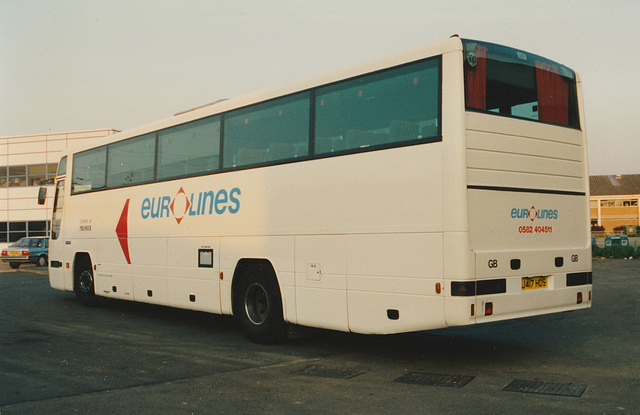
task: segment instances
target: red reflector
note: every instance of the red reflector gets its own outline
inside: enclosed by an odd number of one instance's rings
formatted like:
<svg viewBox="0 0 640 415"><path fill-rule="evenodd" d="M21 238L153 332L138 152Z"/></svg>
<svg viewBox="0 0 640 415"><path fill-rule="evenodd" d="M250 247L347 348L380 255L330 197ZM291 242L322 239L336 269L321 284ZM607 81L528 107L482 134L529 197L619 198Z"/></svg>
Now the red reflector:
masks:
<svg viewBox="0 0 640 415"><path fill-rule="evenodd" d="M592 291L589 291L589 301L592 301Z"/></svg>
<svg viewBox="0 0 640 415"><path fill-rule="evenodd" d="M578 292L577 295L577 304L581 304L583 300L583 297L582 292Z"/></svg>
<svg viewBox="0 0 640 415"><path fill-rule="evenodd" d="M438 283L436 283L435 288L436 293L439 294L441 293L441 285L438 281Z"/></svg>
<svg viewBox="0 0 640 415"><path fill-rule="evenodd" d="M485 316L488 316L493 314L493 303L491 302L486 302L485 305Z"/></svg>
<svg viewBox="0 0 640 415"><path fill-rule="evenodd" d="M471 304L471 316L474 316L475 314L475 304Z"/></svg>

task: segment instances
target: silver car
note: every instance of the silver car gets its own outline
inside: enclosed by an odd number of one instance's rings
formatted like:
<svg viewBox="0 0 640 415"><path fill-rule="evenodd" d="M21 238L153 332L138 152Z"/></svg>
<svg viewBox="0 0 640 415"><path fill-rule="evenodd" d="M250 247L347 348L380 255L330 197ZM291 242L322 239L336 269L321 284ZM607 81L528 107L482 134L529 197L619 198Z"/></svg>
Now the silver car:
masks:
<svg viewBox="0 0 640 415"><path fill-rule="evenodd" d="M26 237L20 239L16 242L7 248L2 250L1 257L2 261L9 262L11 268L18 269L22 263L33 263L39 266L46 266L48 262L48 238L44 237Z"/></svg>

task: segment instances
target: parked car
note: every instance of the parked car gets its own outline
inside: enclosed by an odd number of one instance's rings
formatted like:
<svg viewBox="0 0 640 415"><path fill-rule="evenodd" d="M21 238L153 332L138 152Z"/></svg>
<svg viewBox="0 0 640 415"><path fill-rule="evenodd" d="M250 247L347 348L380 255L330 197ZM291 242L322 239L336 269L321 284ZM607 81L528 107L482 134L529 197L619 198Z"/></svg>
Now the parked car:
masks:
<svg viewBox="0 0 640 415"><path fill-rule="evenodd" d="M26 237L20 239L16 242L7 248L2 250L1 256L2 262L9 262L10 267L17 270L22 263L33 263L39 266L46 266L48 262L48 238L44 237Z"/></svg>
<svg viewBox="0 0 640 415"><path fill-rule="evenodd" d="M605 247L618 246L628 246L629 244L628 238L629 237L625 236L613 235L615 236L609 236L605 238Z"/></svg>

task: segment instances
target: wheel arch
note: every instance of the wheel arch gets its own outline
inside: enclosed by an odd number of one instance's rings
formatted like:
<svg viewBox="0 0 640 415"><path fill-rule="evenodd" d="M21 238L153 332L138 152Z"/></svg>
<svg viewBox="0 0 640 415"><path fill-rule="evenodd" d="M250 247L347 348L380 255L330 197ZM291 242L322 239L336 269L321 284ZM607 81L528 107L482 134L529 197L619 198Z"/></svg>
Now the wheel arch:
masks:
<svg viewBox="0 0 640 415"><path fill-rule="evenodd" d="M88 261L91 266L92 270L93 268L93 262L89 253L87 252L76 252L74 256L73 266L74 286L75 288L75 282L78 276L80 269L79 264L84 261Z"/></svg>
<svg viewBox="0 0 640 415"><path fill-rule="evenodd" d="M242 258L237 263L232 277L231 296L231 305L232 313L235 315L237 300L239 286L245 270L254 265L262 266L267 273L274 279L280 292L281 301L283 302L282 295L282 290L273 265L268 259L262 258Z"/></svg>
<svg viewBox="0 0 640 415"><path fill-rule="evenodd" d="M287 327L284 312L284 300L281 287L275 269L269 260L260 258L245 258L239 260L234 271L232 283L232 311L244 333L249 340L256 343L269 344L287 341Z"/></svg>

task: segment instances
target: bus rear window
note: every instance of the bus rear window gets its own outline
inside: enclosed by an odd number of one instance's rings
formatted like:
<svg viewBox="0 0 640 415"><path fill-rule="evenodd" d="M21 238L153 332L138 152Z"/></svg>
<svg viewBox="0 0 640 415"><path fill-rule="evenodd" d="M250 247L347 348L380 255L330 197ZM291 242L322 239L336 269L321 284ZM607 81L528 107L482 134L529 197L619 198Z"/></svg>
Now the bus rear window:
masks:
<svg viewBox="0 0 640 415"><path fill-rule="evenodd" d="M541 57L517 50L498 45L470 40L463 40L464 48L465 101L467 110L474 110L562 125L574 128L579 128L575 73L570 69Z"/></svg>

